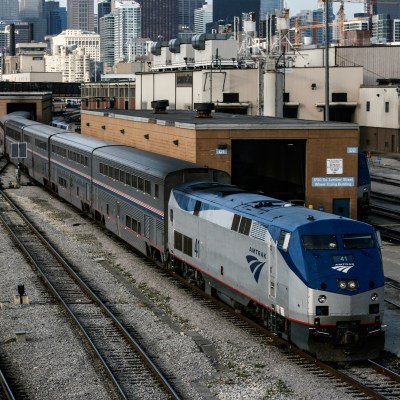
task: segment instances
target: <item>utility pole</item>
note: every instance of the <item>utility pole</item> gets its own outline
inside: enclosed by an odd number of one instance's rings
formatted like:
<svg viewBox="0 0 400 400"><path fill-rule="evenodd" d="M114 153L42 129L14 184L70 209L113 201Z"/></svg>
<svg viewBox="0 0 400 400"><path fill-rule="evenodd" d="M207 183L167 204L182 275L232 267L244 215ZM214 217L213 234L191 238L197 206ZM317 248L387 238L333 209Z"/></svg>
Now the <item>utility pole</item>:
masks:
<svg viewBox="0 0 400 400"><path fill-rule="evenodd" d="M329 23L328 19L329 13L329 0L325 0L325 46L325 101L325 120L326 122L330 120L329 111Z"/></svg>

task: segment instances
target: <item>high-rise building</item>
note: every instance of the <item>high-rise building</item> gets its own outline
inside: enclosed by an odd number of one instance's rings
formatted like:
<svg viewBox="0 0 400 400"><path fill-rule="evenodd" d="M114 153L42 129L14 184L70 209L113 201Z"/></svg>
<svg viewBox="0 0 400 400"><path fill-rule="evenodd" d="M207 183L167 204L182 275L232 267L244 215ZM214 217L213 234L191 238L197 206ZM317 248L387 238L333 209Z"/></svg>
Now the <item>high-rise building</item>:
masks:
<svg viewBox="0 0 400 400"><path fill-rule="evenodd" d="M194 32L195 34L199 34L206 33L206 26L207 24L212 22L213 20L212 6L209 2L201 8L195 10L194 13Z"/></svg>
<svg viewBox="0 0 400 400"><path fill-rule="evenodd" d="M39 42L43 41L46 31L47 23L44 11L45 5L44 7L45 0L20 0L20 19L25 22L32 23L33 27L33 40Z"/></svg>
<svg viewBox="0 0 400 400"><path fill-rule="evenodd" d="M69 48L71 50L75 48L79 49L81 48L85 50L84 53L89 56L91 60L98 62L100 61L100 35L94 32L90 32L81 30L71 30L67 29L60 34L51 38L51 52L53 55L59 53L61 47L65 48Z"/></svg>
<svg viewBox="0 0 400 400"><path fill-rule="evenodd" d="M115 63L125 60L128 60L128 42L129 40L141 37L141 9L140 4L132 0L118 0L115 2L114 19L114 59Z"/></svg>
<svg viewBox="0 0 400 400"><path fill-rule="evenodd" d="M178 0L177 9L178 13L178 17L177 21L178 27L178 31L192 31L193 33L194 27L194 13L195 9L199 9L205 4L205 0Z"/></svg>
<svg viewBox="0 0 400 400"><path fill-rule="evenodd" d="M47 21L47 35L56 35L60 33L67 28L67 15L66 8L59 5L59 1L47 1L45 4L45 14Z"/></svg>
<svg viewBox="0 0 400 400"><path fill-rule="evenodd" d="M100 31L100 18L104 17L106 15L111 13L112 9L112 4L111 0L103 0L99 2L97 6L97 14L99 33Z"/></svg>
<svg viewBox="0 0 400 400"><path fill-rule="evenodd" d="M114 64L114 53L115 55L114 46L114 15L109 13L103 16L99 19L100 48L100 60L103 64L104 71L107 72Z"/></svg>
<svg viewBox="0 0 400 400"><path fill-rule="evenodd" d="M9 21L15 21L19 19L19 1L17 0L1 0L0 5L0 20Z"/></svg>
<svg viewBox="0 0 400 400"><path fill-rule="evenodd" d="M389 20L399 19L400 17L400 0L394 0L396 1L391 0L393 1L383 1L381 2L377 1L373 1L373 15L383 15L385 19L391 19ZM369 5L371 4L371 0L369 0Z"/></svg>
<svg viewBox="0 0 400 400"><path fill-rule="evenodd" d="M142 36L157 41L161 40L165 41L177 37L177 0L137 0L141 6L142 20Z"/></svg>
<svg viewBox="0 0 400 400"><path fill-rule="evenodd" d="M80 29L86 31L94 31L94 4L93 0L68 0L67 4L68 20L67 25L68 29Z"/></svg>

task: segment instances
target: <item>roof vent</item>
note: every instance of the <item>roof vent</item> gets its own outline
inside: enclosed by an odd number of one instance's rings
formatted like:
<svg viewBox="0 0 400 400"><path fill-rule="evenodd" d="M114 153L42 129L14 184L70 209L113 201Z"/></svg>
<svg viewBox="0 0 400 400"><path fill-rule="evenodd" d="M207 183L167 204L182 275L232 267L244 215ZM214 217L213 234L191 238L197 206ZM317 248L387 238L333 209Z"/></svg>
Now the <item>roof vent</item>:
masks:
<svg viewBox="0 0 400 400"><path fill-rule="evenodd" d="M151 106L153 109L153 113L156 114L167 114L166 108L169 106L169 100L157 100L151 102Z"/></svg>
<svg viewBox="0 0 400 400"><path fill-rule="evenodd" d="M211 113L212 110L214 110L214 103L194 103L194 109L197 111L196 118L212 118Z"/></svg>

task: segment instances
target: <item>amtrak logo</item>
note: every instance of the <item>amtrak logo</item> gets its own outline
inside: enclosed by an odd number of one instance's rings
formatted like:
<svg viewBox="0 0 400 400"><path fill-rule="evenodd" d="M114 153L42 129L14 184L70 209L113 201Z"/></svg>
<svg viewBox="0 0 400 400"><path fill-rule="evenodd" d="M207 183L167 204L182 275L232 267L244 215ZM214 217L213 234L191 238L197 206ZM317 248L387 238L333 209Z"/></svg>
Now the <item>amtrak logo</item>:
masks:
<svg viewBox="0 0 400 400"><path fill-rule="evenodd" d="M246 257L247 261L257 283L258 283L259 278L261 271L263 268L265 264L265 262L259 261L256 257L249 255L247 256Z"/></svg>
<svg viewBox="0 0 400 400"><path fill-rule="evenodd" d="M354 267L354 264L338 264L331 268L333 269L344 273L348 273L349 270Z"/></svg>

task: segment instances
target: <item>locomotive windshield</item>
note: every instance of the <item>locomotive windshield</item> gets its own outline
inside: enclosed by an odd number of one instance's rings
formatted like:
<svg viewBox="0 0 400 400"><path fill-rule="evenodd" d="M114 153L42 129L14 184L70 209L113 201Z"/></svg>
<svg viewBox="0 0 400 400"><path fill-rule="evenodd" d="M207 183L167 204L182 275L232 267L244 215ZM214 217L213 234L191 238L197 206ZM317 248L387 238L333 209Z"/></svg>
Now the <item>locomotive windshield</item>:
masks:
<svg viewBox="0 0 400 400"><path fill-rule="evenodd" d="M371 234L353 234L351 235L344 235L342 236L343 246L345 249L365 249L372 248L375 246L374 241Z"/></svg>
<svg viewBox="0 0 400 400"><path fill-rule="evenodd" d="M336 250L338 246L337 245L336 235L302 235L302 241L304 249L309 250Z"/></svg>

